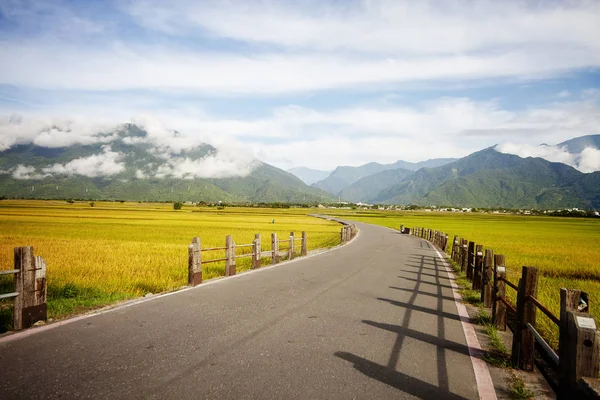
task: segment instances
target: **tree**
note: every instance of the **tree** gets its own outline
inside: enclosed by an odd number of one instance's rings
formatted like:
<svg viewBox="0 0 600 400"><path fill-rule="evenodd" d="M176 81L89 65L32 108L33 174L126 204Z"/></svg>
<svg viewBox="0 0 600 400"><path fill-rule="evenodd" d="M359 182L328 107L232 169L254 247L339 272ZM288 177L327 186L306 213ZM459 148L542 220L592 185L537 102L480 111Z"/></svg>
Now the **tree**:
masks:
<svg viewBox="0 0 600 400"><path fill-rule="evenodd" d="M173 205L173 209L176 210L180 210L182 207L182 203L180 202L174 202Z"/></svg>

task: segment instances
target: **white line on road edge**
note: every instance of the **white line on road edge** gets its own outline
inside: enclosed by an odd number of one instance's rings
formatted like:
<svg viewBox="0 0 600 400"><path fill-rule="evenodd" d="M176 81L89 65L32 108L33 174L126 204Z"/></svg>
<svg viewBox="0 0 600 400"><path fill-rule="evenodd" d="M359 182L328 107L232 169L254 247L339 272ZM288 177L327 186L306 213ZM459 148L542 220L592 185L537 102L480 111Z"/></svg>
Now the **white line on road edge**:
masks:
<svg viewBox="0 0 600 400"><path fill-rule="evenodd" d="M455 281L455 276L445 257L441 254L439 250L433 247L441 260L449 276L455 301L465 336L475 376L480 399L485 400L496 400L497 398L492 379L486 362L481 358L484 353L477 338L475 330L471 323L465 306L462 302L462 296L460 295L458 286Z"/></svg>
<svg viewBox="0 0 600 400"><path fill-rule="evenodd" d="M83 315L51 323L38 327L34 327L18 332L9 334L0 338L0 344L20 339L56 328L65 325L81 320L124 309L133 306L169 296L178 294L192 290L197 290L212 285L230 281L237 278L249 276L249 275L262 272L270 269L288 265L339 250L353 243L356 238L361 234L359 229L356 236L349 241L345 243L315 254L300 257L290 260L248 271L228 277L217 278L208 280L197 286L193 287L186 287L166 293L146 298L135 299L120 305L110 306L106 309L97 310Z"/></svg>

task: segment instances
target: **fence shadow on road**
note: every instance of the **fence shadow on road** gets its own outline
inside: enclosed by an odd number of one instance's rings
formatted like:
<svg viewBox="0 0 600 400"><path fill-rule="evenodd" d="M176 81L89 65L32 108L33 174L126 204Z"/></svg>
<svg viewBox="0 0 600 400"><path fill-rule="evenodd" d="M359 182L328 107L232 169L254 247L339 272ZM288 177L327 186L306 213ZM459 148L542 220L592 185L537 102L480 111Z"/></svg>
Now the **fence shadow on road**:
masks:
<svg viewBox="0 0 600 400"><path fill-rule="evenodd" d="M404 283L414 282L414 288L404 288L396 286L388 286L388 289L400 290L400 295L411 294L407 302L378 296L377 301L386 302L403 310L403 316L400 324L391 324L387 322L379 322L365 319L360 323L394 333L396 337L390 353L387 365L382 365L346 351L338 351L334 355L351 363L355 369L365 375L416 397L427 399L464 399L463 394L473 397L476 393L455 393L450 391L449 374L447 362L447 352L459 353L468 362L470 353L468 345L447 339L446 328L447 320L456 324L460 319L458 314L444 310L444 302L454 302L454 298L443 292L452 289L442 261L436 256L415 255L409 257L409 262L403 265L400 272L416 273L416 277L398 276ZM437 370L437 382L428 382L414 376L417 371L398 371L403 346L421 346L417 343L424 343L434 346L436 356L417 361L428 371ZM428 333L410 328L412 318L423 318L423 314L435 317L435 321ZM431 308L417 304L417 299L437 303ZM405 267L416 268L416 271L405 271ZM407 352L414 355L415 348ZM431 288L434 286L433 292L426 290ZM425 365L428 361L432 365Z"/></svg>

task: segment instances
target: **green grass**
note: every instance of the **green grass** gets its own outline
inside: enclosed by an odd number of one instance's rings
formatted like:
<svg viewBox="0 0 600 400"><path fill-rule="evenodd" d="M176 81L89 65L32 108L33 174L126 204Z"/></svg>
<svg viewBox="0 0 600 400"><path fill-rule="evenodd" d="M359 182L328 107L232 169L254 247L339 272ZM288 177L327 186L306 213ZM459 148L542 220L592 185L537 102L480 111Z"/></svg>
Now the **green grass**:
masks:
<svg viewBox="0 0 600 400"><path fill-rule="evenodd" d="M175 211L171 203L113 203L96 201L93 208L86 202L68 203L64 201L5 201L0 201L0 269L13 269L13 247L33 246L35 254L44 257L47 263L48 297L49 317L60 318L123 300L177 289L187 284L188 246L194 236L201 237L202 248L225 246L225 235L232 235L236 244L251 244L256 233L262 234L262 250L271 250L271 232L277 233L280 239L288 239L292 230L298 238L306 230L308 250L331 247L340 244L340 224L307 216L309 209L205 208L184 205L182 209ZM224 276L224 262L202 264L204 280ZM10 327L12 300L0 301L0 325L6 329ZM12 276L0 276L0 293L12 292ZM224 258L224 250L202 252L202 260ZM247 257L236 260L238 273L251 268L251 259ZM237 255L251 253L251 246L237 249ZM270 257L261 259L263 265L272 263ZM281 242L280 250L288 249L288 245Z"/></svg>

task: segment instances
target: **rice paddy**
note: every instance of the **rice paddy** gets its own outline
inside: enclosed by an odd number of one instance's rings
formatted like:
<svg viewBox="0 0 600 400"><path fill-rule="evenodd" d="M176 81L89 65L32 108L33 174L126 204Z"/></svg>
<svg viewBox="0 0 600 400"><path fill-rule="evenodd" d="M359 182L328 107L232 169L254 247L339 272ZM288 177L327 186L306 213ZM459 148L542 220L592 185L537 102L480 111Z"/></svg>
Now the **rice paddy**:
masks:
<svg viewBox="0 0 600 400"><path fill-rule="evenodd" d="M307 209L277 209L225 208L184 206L182 210L175 211L172 204L95 202L92 208L88 202L69 203L62 201L20 201L0 200L0 269L13 269L13 247L34 246L35 254L44 257L47 263L49 317L58 318L106 305L121 300L173 290L187 284L188 246L195 235L201 238L203 248L225 246L225 235L231 235L237 244L251 244L256 232L262 234L263 250L271 250L270 238L272 232L277 233L280 239L286 239L293 230L298 238L302 231L307 231L308 250L332 247L340 243L340 224L307 216ZM224 275L224 263L203 264L204 280ZM11 292L12 278L4 276L0 284L0 293ZM237 260L237 272L250 268L250 257ZM224 251L203 253L203 259L224 258ZM237 253L250 252L252 248L240 248ZM6 310L8 300L0 304ZM287 247L282 244L280 250Z"/></svg>

